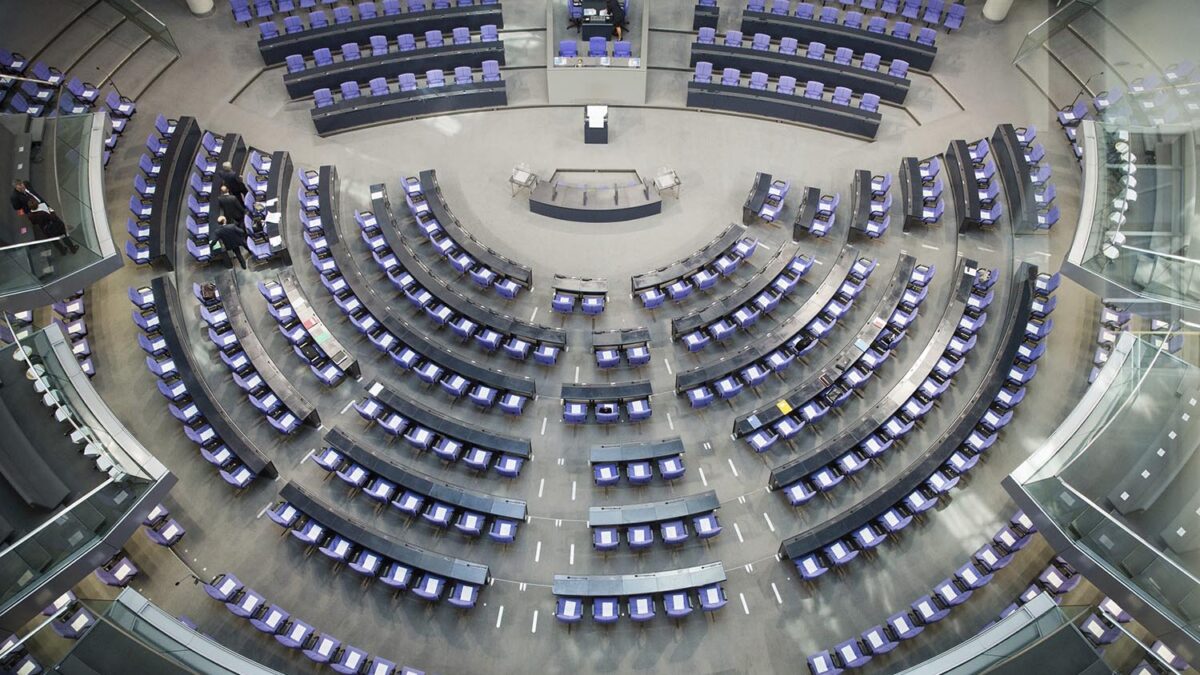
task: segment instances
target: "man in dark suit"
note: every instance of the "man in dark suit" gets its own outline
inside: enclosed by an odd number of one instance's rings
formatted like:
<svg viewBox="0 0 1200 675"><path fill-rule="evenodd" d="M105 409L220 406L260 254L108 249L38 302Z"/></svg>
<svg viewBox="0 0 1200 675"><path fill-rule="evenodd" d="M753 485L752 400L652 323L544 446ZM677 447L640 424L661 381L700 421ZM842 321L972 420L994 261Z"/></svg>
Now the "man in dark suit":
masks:
<svg viewBox="0 0 1200 675"><path fill-rule="evenodd" d="M223 184L219 187L220 193L218 199L219 212L229 223L234 224L240 227L243 225L245 216L247 212L246 208L242 200L231 193L229 187Z"/></svg>
<svg viewBox="0 0 1200 675"><path fill-rule="evenodd" d="M228 188L229 192L241 200L246 196L248 189L242 179L234 170L230 162L223 162L215 173L221 184Z"/></svg>
<svg viewBox="0 0 1200 675"><path fill-rule="evenodd" d="M221 243L227 254L231 254L236 257L242 269L248 268L240 249L245 248L249 252L246 242L247 235L244 229L237 225L229 224L223 215L217 219L217 228L213 237Z"/></svg>
<svg viewBox="0 0 1200 675"><path fill-rule="evenodd" d="M27 215L32 200L33 208L46 203L44 199L34 191L31 185L27 181L17 180L14 183L14 188L10 200L11 206L18 215Z"/></svg>

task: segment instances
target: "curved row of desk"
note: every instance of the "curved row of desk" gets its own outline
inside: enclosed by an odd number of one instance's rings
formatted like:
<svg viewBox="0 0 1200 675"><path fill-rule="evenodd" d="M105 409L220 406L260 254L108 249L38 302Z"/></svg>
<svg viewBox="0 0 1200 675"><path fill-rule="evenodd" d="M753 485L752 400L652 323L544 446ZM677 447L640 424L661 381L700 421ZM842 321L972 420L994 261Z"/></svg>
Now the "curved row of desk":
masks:
<svg viewBox="0 0 1200 675"><path fill-rule="evenodd" d="M690 294L692 285L701 290L709 288L716 283L719 274L725 274L736 267L736 260L730 259L724 263L717 262L745 237L747 229L744 225L732 224L694 253L684 258L652 271L631 276L632 293L640 296L644 304L649 308L654 298L661 299L663 293L670 295L672 299L681 299ZM738 257L749 257L744 253Z"/></svg>
<svg viewBox="0 0 1200 675"><path fill-rule="evenodd" d="M361 95L322 105L319 96L317 106L311 109L311 117L318 135L323 136L384 123L464 111L504 107L508 103L506 81L498 79L418 87L408 90L382 92L378 95Z"/></svg>
<svg viewBox="0 0 1200 675"><path fill-rule="evenodd" d="M423 331L412 328L374 289L374 285L363 276L357 262L340 240L337 174L332 166L320 168L318 196L320 216L315 225L324 235L324 249L312 253L312 261L339 305L378 348L389 353L396 364L405 369L412 369L425 381L435 384L456 397L471 392L473 402L489 409L499 396L501 407L512 414L521 414L526 402L537 394L535 381L488 369L449 351L426 337ZM310 218L309 227L315 226Z"/></svg>
<svg viewBox="0 0 1200 675"><path fill-rule="evenodd" d="M700 351L713 339L722 340L732 333L728 330L715 330L715 326L733 323L742 324L750 318L769 313L777 307L801 285L814 262L814 258L798 253L798 244L781 248L755 275L739 288L705 307L671 321L672 340L682 341L689 351Z"/></svg>
<svg viewBox="0 0 1200 675"><path fill-rule="evenodd" d="M714 388L717 398L731 399L746 386L754 387L763 382L769 374L785 371L794 360L811 352L837 325L842 316L849 312L875 266L875 260L855 259L856 249L846 246L821 285L792 315L775 329L759 337L751 344L729 356L724 356L716 362L677 373L675 387L677 395L687 394L693 407L698 407L705 400L712 401ZM905 281L916 262L909 256L902 256L899 266L906 267Z"/></svg>
<svg viewBox="0 0 1200 675"><path fill-rule="evenodd" d="M805 456L776 467L772 470L768 485L771 490L778 490L799 480L834 461L850 447L857 446L881 425L917 391L929 371L933 368L954 336L978 276L978 265L974 260L961 259L955 287L932 336L900 381L852 427L823 443ZM742 437L777 423L785 415L777 404L758 409L735 420L734 434ZM789 394L779 401L799 400Z"/></svg>
<svg viewBox="0 0 1200 675"><path fill-rule="evenodd" d="M514 541L518 525L526 519L526 502L477 492L445 482L415 471L378 454L336 426L325 434L325 448L314 459L318 465L380 505L389 505L407 517L421 516L424 520L440 528L447 528L453 523L455 529L471 537L478 537L486 527L491 540L505 544Z"/></svg>
<svg viewBox="0 0 1200 675"><path fill-rule="evenodd" d="M476 239L462 224L450 209L441 190L435 170L423 170L417 178L409 177L404 180L406 199L422 230L433 240L435 232L439 232L471 260L462 271L470 271L480 285L495 285L498 292L505 296L505 290L501 288L501 282L506 279L523 288L531 289L533 281L531 268L508 259ZM476 276L476 265L483 268L491 274ZM514 297L517 290L513 287L510 297ZM430 217L437 227L431 227L429 223ZM449 251L443 251L443 255L450 255Z"/></svg>
<svg viewBox="0 0 1200 675"><path fill-rule="evenodd" d="M397 590L408 589L415 595L430 602L439 602L448 581L456 584L448 597L449 604L465 609L475 606L480 591L491 579L488 566L436 553L397 539L355 518L346 515L294 482L290 482L279 491L281 501L268 510L268 516L286 529L293 537L338 563L345 563L351 570Z"/></svg>
<svg viewBox="0 0 1200 675"><path fill-rule="evenodd" d="M304 422L315 427L320 425L319 415L314 405L306 399L274 362L251 327L241 298L240 289L232 269L218 275L215 281L219 297L229 324L240 346L253 368L264 381L267 387L282 401L283 405Z"/></svg>
<svg viewBox="0 0 1200 675"><path fill-rule="evenodd" d="M151 328L139 341L148 352L147 361L152 371L160 376L159 389L176 407L190 403L199 410L200 418L193 423L185 425L185 433L199 446L204 457L219 468L223 479L236 487L245 487L258 475L277 476L275 466L230 419L216 396L199 372L186 331L178 322L185 316L175 283L166 275L152 279L148 293L138 296L142 314L149 309L156 317Z"/></svg>
<svg viewBox="0 0 1200 675"><path fill-rule="evenodd" d="M621 421L623 410L626 422L638 422L646 420L651 416L650 397L653 393L650 380L601 383L563 383L561 390L563 405L563 421L569 423L582 423L592 421L599 423L613 423Z"/></svg>
<svg viewBox="0 0 1200 675"><path fill-rule="evenodd" d="M624 601L628 615L632 621L646 621L655 617L655 600L662 601L666 615L677 620L693 612L692 593L697 594L701 610L708 612L716 611L726 604L727 599L721 585L727 577L720 561L689 568L649 573L621 575L555 575L551 591L557 598L555 616L561 623L578 623L582 617L584 600L590 600L593 605L593 620L598 623L611 623L619 620L622 613L620 603Z"/></svg>
<svg viewBox="0 0 1200 675"><path fill-rule="evenodd" d="M764 33L776 38L791 37L804 44L815 41L830 45L848 47L859 53L877 53L884 59L904 59L914 68L926 71L930 70L937 53L937 46L921 44L911 39L827 22L746 9L742 15L741 30L746 34Z"/></svg>
<svg viewBox="0 0 1200 675"><path fill-rule="evenodd" d="M176 258L180 214L185 204L194 157L200 147L201 131L195 119L184 115L178 119L159 161L161 168L155 181L157 188L151 198L151 214L149 224L152 233L148 242L150 261L163 260L168 271L174 269Z"/></svg>
<svg viewBox="0 0 1200 675"><path fill-rule="evenodd" d="M557 356L557 352L566 348L566 330L528 322L498 312L471 300L439 279L415 256L402 234L394 213L384 184L371 185L372 212L361 215L360 224L364 229L363 236L378 261L396 261L387 271L388 278L415 304L419 304L438 324L448 324L456 334L465 339L472 339L490 352L503 345L506 353L524 359L532 345L536 356L544 352ZM368 216L373 216L374 230L368 227ZM440 308L448 308L453 313L446 317ZM554 349L542 350L543 345Z"/></svg>
<svg viewBox="0 0 1200 675"><path fill-rule="evenodd" d="M838 515L787 539L781 544L780 554L795 561L853 535L895 505L902 504L937 472L961 446L987 412L1008 380L1009 370L1026 336L1025 325L1031 315L1036 267L1024 262L1014 279L1007 315L1014 319L1004 322L1003 348L994 354L985 375L965 408L952 425L906 466L897 476ZM936 496L931 501L930 507L936 504Z"/></svg>
<svg viewBox="0 0 1200 675"><path fill-rule="evenodd" d="M322 88L337 89L343 81L363 83L375 78L392 78L401 73L422 73L432 70L452 71L458 66L467 66L478 71L487 60L497 61L498 65L505 65L505 53L502 41L489 42L475 42L467 44L447 43L436 46L427 46L306 67L302 70L286 73L283 78L286 91L293 100L311 97L316 90Z"/></svg>
<svg viewBox="0 0 1200 675"><path fill-rule="evenodd" d="M322 47L334 49L345 43L366 44L372 35L422 34L427 31L434 30L446 33L461 25L478 32L483 25L504 26L502 10L500 3L413 12L356 20L280 34L259 40L258 47L264 61L269 66L283 63L288 55L310 53Z"/></svg>
<svg viewBox="0 0 1200 675"><path fill-rule="evenodd" d="M456 461L461 458L472 468L483 472L493 463L498 475L516 477L525 461L532 457L531 440L501 434L445 416L419 404L376 380L367 389L369 398L355 406L361 416L369 422L375 422L387 433L395 437L402 437L419 450L431 449L444 461Z"/></svg>
<svg viewBox="0 0 1200 675"><path fill-rule="evenodd" d="M701 82L693 79L688 82L686 106L690 107L724 111L782 120L826 129L868 139L874 139L882 119L880 112L860 106L852 108L848 99L843 103L808 97L800 94L716 82Z"/></svg>
<svg viewBox="0 0 1200 675"><path fill-rule="evenodd" d="M772 77L790 76L801 82L816 80L835 87L845 87L857 92L875 93L884 101L901 104L905 101L910 87L909 79L877 70L871 70L861 66L847 65L809 57L802 54L785 54L779 51L762 50L743 46L735 47L722 44L705 44L697 42L692 45L690 63L693 68L701 61L712 63L718 68L732 67L744 72L762 72Z"/></svg>

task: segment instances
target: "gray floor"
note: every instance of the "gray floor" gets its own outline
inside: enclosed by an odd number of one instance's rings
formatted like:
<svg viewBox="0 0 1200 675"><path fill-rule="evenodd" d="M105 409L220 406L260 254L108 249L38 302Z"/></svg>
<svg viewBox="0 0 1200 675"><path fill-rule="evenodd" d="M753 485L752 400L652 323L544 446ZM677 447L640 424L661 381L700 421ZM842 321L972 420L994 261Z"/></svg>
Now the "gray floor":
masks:
<svg viewBox="0 0 1200 675"><path fill-rule="evenodd" d="M125 422L181 479L167 505L189 532L173 555L137 535L128 548L143 572L133 584L169 611L188 615L221 642L285 672L315 672L314 666L259 634L180 578L230 571L296 615L369 652L436 672L528 672L533 663L550 672L754 672L800 670L807 655L874 626L949 575L1013 512L999 482L1047 437L1084 386L1098 307L1086 293L1064 281L1047 356L1016 420L987 461L923 524L816 586L806 586L775 556L780 540L846 508L906 467L966 403L1001 332L1003 316L994 315L958 385L909 446L824 502L796 510L765 488L770 469L805 451L867 410L914 362L947 300L958 254L1009 272L1023 259L1054 270L1069 243L1079 192L1078 168L1053 122L1051 102L1066 103L1079 84L1044 54L1023 64L1040 86L1009 64L1026 31L1047 15L1040 3L1018 3L1006 24L986 25L972 3L964 31L939 38L940 53L932 74L914 74L909 104L885 109L879 136L872 144L797 126L683 108L692 2L656 1L651 15L648 107L613 109L611 145L583 146L576 108L547 107L544 77L545 10L541 1L510 0L504 4L511 108L396 124L319 139L312 133L307 101L288 102L278 69L263 70L252 29L236 26L222 2L213 16L196 20L180 3L161 0L146 5L166 23L183 54L161 74L139 64L144 46L113 75L146 85L126 138L146 137L156 113L193 116L215 133L239 132L253 148L289 151L298 169L335 164L342 178L341 232L368 279L380 278L354 227L353 210L369 208L368 185L384 181L399 205L400 178L434 167L453 212L479 240L534 268L535 289L504 306L490 294L477 299L520 317L569 329L571 348L554 368L523 365L461 345L444 333L432 338L491 367L534 376L542 395L519 420L476 411L419 386L356 336L306 263L294 269L318 312L363 362L364 381L377 377L446 414L533 439L534 459L514 482L479 476L392 444L343 408L364 391L352 380L328 391L298 362L261 312L251 322L275 361L320 409L324 422L362 435L394 459L457 484L528 500L531 517L512 547L470 542L373 510L303 459L320 441L314 430L284 440L232 397L240 395L215 357L202 374L238 410L235 420L277 464L283 477L234 495L188 443L156 394L136 343L124 290L149 278L130 265L92 288L89 321L98 370L94 383ZM1012 239L1005 228L960 237L943 227L906 235L897 226L880 241L853 241L881 264L857 308L805 364L728 403L695 413L671 393L674 373L718 358L717 347L692 356L669 341L669 319L709 301L702 297L649 314L624 292L628 276L686 257L735 219L756 170L831 192L847 190L854 169L894 172L902 156L940 153L951 138L978 139L1002 121L1039 127L1054 169L1064 219L1050 235ZM286 541L261 513L285 480L297 480L351 513L415 544L490 565L496 580L469 614L396 598ZM929 299L909 339L863 397L819 431L760 457L728 435L732 419L802 383L850 340L881 293L901 250L939 268ZM598 628L586 622L569 632L555 623L549 584L556 573L630 573L670 569L715 560L725 564L730 605L715 618ZM518 162L547 177L556 168L634 169L646 176L665 166L679 171L684 189L655 218L602 227L551 220L530 214L523 197L511 198L506 178ZM716 489L724 532L710 544L595 555L584 523L588 506L648 501ZM1043 567L1050 553L1039 543L948 619L866 670L889 673L941 651L991 621ZM675 435L685 440L687 475L675 485L599 490L591 485L585 450L593 445ZM564 428L556 395L563 381L652 380L654 419L635 428ZM653 363L639 370L596 371L585 332L637 324L651 327ZM606 277L614 290L608 311L595 320L549 314L550 279L554 273ZM140 144L122 142L106 174L109 215L118 241ZM40 33L67 25L80 7L55 0L41 27L0 27L5 43L30 55L45 46ZM737 277L744 280L790 236L789 227L754 226L764 248ZM845 235L803 242L801 249L831 264ZM181 289L218 271L186 263L176 272ZM438 275L451 282L455 274L425 243L416 249ZM825 274L819 265L791 305L796 308ZM278 269L269 267L237 274L246 286ZM303 261L294 208L289 218L296 261ZM723 7L722 30L735 26L740 9ZM251 314L265 308L256 293L245 292ZM381 281L375 291L389 298L393 289ZM733 288L723 281L709 298Z"/></svg>

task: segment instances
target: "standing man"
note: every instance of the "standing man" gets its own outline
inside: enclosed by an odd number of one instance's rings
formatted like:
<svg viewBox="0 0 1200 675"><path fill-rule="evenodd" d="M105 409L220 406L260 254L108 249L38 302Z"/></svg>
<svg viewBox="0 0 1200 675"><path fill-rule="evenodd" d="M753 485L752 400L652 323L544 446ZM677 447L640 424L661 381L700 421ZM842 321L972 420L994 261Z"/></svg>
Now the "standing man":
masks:
<svg viewBox="0 0 1200 675"><path fill-rule="evenodd" d="M239 228L244 226L244 220L247 210L242 199L237 197L231 193L230 189L227 185L221 184L218 202L220 215L224 217L228 223L237 225Z"/></svg>
<svg viewBox="0 0 1200 675"><path fill-rule="evenodd" d="M246 270L247 266L240 249L245 248L249 252L246 240L247 235L244 229L238 225L229 225L224 215L217 218L217 228L213 237L220 242L228 255L232 253L237 259L242 269Z"/></svg>
<svg viewBox="0 0 1200 675"><path fill-rule="evenodd" d="M221 184L228 188L229 192L235 196L240 200L244 200L245 196L248 192L248 189L240 176L234 171L231 163L227 161L222 163L215 173L219 179Z"/></svg>

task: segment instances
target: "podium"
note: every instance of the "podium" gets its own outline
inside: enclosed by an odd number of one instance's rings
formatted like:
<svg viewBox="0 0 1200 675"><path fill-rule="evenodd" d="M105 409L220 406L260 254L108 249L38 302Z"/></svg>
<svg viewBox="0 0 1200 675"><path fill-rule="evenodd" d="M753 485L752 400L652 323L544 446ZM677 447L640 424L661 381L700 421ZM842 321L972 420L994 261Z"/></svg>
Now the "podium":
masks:
<svg viewBox="0 0 1200 675"><path fill-rule="evenodd" d="M608 144L608 105L589 105L585 107L584 130L584 144Z"/></svg>

